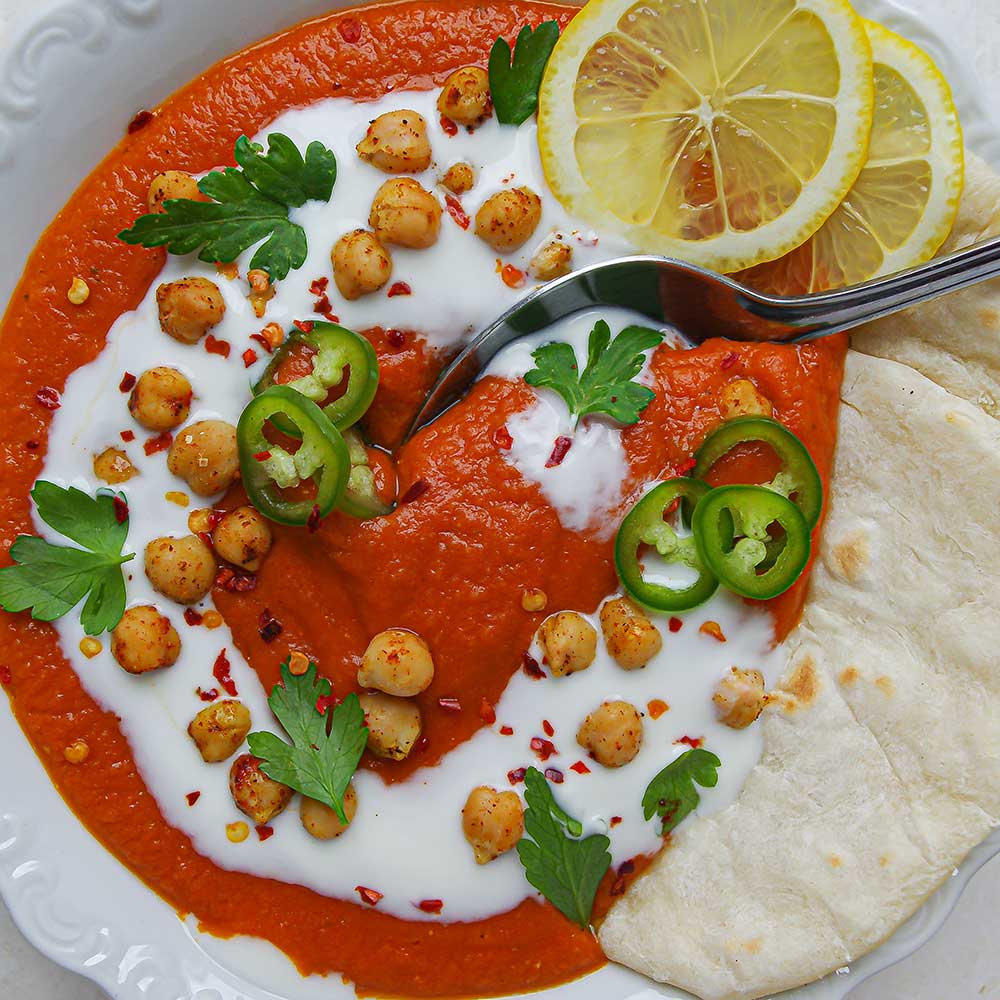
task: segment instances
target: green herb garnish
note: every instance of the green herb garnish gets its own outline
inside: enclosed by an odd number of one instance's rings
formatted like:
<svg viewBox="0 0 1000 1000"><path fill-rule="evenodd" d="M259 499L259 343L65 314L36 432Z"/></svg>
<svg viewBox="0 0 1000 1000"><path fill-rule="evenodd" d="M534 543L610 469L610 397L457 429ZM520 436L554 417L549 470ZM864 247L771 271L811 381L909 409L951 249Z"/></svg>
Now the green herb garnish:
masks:
<svg viewBox="0 0 1000 1000"><path fill-rule="evenodd" d="M10 553L16 564L0 570L0 604L7 612L19 612L30 608L33 619L50 622L65 615L89 594L81 613L81 622L87 635L98 635L115 627L124 613L126 597L122 565L134 558L134 553L122 555L122 549L128 534L128 509L122 495L103 491L93 497L74 487L63 488L47 481L38 481L31 493L41 520L81 547L55 545L35 536L21 535L12 543Z"/></svg>
<svg viewBox="0 0 1000 1000"><path fill-rule="evenodd" d="M534 31L527 24L519 32L512 57L510 46L504 38L497 38L492 47L488 67L491 96L498 121L504 124L520 125L535 112L538 102L538 94L545 68L551 53L559 38L559 26L555 20L541 23Z"/></svg>
<svg viewBox="0 0 1000 1000"><path fill-rule="evenodd" d="M337 173L335 154L318 141L309 144L304 158L289 137L275 132L268 137L268 152L242 135L235 144L235 158L240 167L211 172L198 182L199 190L213 201L176 199L163 202L164 213L142 215L131 228L117 235L126 244L148 247L164 246L172 254L188 254L200 248L199 259L208 262L232 262L255 243L265 240L253 256L249 268L265 270L274 281L285 278L291 269L302 267L308 253L305 229L289 220L289 210L310 200L329 201Z"/></svg>
<svg viewBox="0 0 1000 1000"><path fill-rule="evenodd" d="M583 825L568 815L556 802L546 778L535 768L530 766L525 773L525 834L516 847L528 881L568 918L585 929L589 924L595 896L600 882L611 863L610 841L606 836L595 834L582 839Z"/></svg>
<svg viewBox="0 0 1000 1000"><path fill-rule="evenodd" d="M531 354L537 366L524 376L528 385L551 388L562 396L577 422L589 413L603 413L624 424L635 424L639 415L654 398L652 390L631 380L641 371L645 360L643 352L662 343L663 333L637 326L626 327L612 341L609 325L603 320L597 322L589 337L587 366L580 375L575 352L570 344L563 342L546 343Z"/></svg>
<svg viewBox="0 0 1000 1000"><path fill-rule="evenodd" d="M715 787L718 781L718 768L722 766L719 758L709 751L701 748L694 748L683 753L657 774L649 784L643 797L642 803L645 819L649 819L658 814L663 820L662 833L666 834L672 830L698 806L701 799L694 783L706 788Z"/></svg>
<svg viewBox="0 0 1000 1000"><path fill-rule="evenodd" d="M292 746L274 734L267 732L251 733L248 738L250 752L262 760L261 769L270 777L334 809L341 821L347 823L342 800L365 748L368 732L358 697L353 692L331 710L331 685L327 679L318 676L316 665L312 662L304 675L292 675L287 659L281 666L281 679L274 687L268 701L274 714L292 740Z"/></svg>

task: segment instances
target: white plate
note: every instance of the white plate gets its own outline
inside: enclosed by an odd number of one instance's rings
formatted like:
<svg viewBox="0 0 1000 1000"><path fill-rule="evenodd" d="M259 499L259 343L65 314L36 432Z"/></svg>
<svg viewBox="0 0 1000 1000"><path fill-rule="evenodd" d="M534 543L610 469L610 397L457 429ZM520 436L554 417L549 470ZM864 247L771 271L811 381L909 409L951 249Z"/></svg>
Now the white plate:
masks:
<svg viewBox="0 0 1000 1000"><path fill-rule="evenodd" d="M232 0L212 0L209 17L203 0L37 0L4 42L0 58L0 190L20 196L5 201L5 233L0 245L0 303L9 297L29 247L85 174L116 141L138 107L151 106L222 56L286 25L344 4L320 0L286 0L281 4ZM300 979L282 953L252 938L223 942L200 933L145 887L93 840L62 802L8 711L0 711L0 743L5 749L0 800L0 891L19 927L36 947L60 964L90 978L117 1000L307 1000L353 994L336 980ZM861 11L918 42L933 54L954 88L970 147L1000 167L1000 129L962 59L946 47L951 14L940 5L923 2L920 16L903 0L858 0ZM1000 850L1000 830L968 856L953 878L887 942L846 970L784 996L801 1000L840 1000L857 984L913 952L940 927L972 875ZM550 1000L652 1000L687 996L612 966L594 975L545 993Z"/></svg>

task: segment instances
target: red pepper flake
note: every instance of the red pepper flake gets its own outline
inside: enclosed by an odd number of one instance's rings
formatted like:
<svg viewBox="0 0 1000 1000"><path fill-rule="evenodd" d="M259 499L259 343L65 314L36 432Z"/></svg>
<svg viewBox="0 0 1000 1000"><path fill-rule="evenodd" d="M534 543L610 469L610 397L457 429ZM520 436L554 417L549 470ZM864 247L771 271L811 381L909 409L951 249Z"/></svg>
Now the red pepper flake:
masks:
<svg viewBox="0 0 1000 1000"><path fill-rule="evenodd" d="M249 339L253 340L260 344L264 351L269 355L273 353L273 347L266 337L260 333L254 333L249 335Z"/></svg>
<svg viewBox="0 0 1000 1000"><path fill-rule="evenodd" d="M545 464L545 468L552 468L557 467L561 464L569 450L573 442L571 437L565 436L561 436L556 439L553 450L549 458Z"/></svg>
<svg viewBox="0 0 1000 1000"><path fill-rule="evenodd" d="M253 458L258 462L262 462L266 461L271 458L271 452L268 450L264 450L253 454Z"/></svg>
<svg viewBox="0 0 1000 1000"><path fill-rule="evenodd" d="M653 720L657 720L669 710L669 706L665 701L658 699L653 699L647 703L647 709L650 716Z"/></svg>
<svg viewBox="0 0 1000 1000"><path fill-rule="evenodd" d="M399 505L405 505L413 502L426 493L429 488L429 484L425 479L421 478L415 481L407 490L403 495L399 501Z"/></svg>
<svg viewBox="0 0 1000 1000"><path fill-rule="evenodd" d="M422 735L414 746L414 753L421 754L427 750L430 744L430 740L428 736Z"/></svg>
<svg viewBox="0 0 1000 1000"><path fill-rule="evenodd" d="M329 284L329 278L322 276L313 280L309 287L310 294L316 297L326 294Z"/></svg>
<svg viewBox="0 0 1000 1000"><path fill-rule="evenodd" d="M514 729L508 725L504 725L499 730L500 734L504 736L510 736L514 735Z"/></svg>
<svg viewBox="0 0 1000 1000"><path fill-rule="evenodd" d="M677 476L686 476L690 471L696 467L697 463L694 457L690 457L686 460L678 464L675 468L675 472Z"/></svg>
<svg viewBox="0 0 1000 1000"><path fill-rule="evenodd" d="M213 335L209 333L204 342L204 346L207 353L219 355L224 358L228 358L231 351L231 345L227 342L217 338Z"/></svg>
<svg viewBox="0 0 1000 1000"><path fill-rule="evenodd" d="M533 737L530 742L530 747L536 754L541 761L545 761L557 752L553 743L549 740L538 737Z"/></svg>
<svg viewBox="0 0 1000 1000"><path fill-rule="evenodd" d="M511 264L505 264L501 271L501 279L506 286L512 289L517 289L523 287L526 281L526 273L522 270Z"/></svg>
<svg viewBox="0 0 1000 1000"><path fill-rule="evenodd" d="M113 499L113 508L116 521L118 524L122 524L129 519L129 509L128 505L121 497L115 496Z"/></svg>
<svg viewBox="0 0 1000 1000"><path fill-rule="evenodd" d="M318 504L314 504L307 519L306 525L309 533L313 534L318 531L322 523L322 518L320 509Z"/></svg>
<svg viewBox="0 0 1000 1000"><path fill-rule="evenodd" d="M139 110L127 126L127 133L131 135L139 131L148 125L154 119L154 113L147 110Z"/></svg>
<svg viewBox="0 0 1000 1000"><path fill-rule="evenodd" d="M440 125L442 129L448 137L453 137L458 134L458 126L452 119L442 114L440 117Z"/></svg>
<svg viewBox="0 0 1000 1000"><path fill-rule="evenodd" d="M414 904L417 909L429 914L440 914L443 908L443 901L439 899L426 899Z"/></svg>
<svg viewBox="0 0 1000 1000"><path fill-rule="evenodd" d="M221 510L212 510L208 515L208 527L209 531L214 531L218 526L226 515L227 511Z"/></svg>
<svg viewBox="0 0 1000 1000"><path fill-rule="evenodd" d="M144 442L143 448L146 455L149 456L167 449L171 446L173 439L173 435L168 431L163 431L158 435Z"/></svg>
<svg viewBox="0 0 1000 1000"><path fill-rule="evenodd" d="M739 359L738 353L734 351L730 351L722 358L720 366L723 371L728 370L734 366Z"/></svg>
<svg viewBox="0 0 1000 1000"><path fill-rule="evenodd" d="M399 281L392 284L388 290L387 297L408 296L412 294L411 286L407 283L402 281Z"/></svg>
<svg viewBox="0 0 1000 1000"><path fill-rule="evenodd" d="M680 744L687 745L693 748L698 748L702 746L704 739L700 737L692 737L685 735L674 741L675 746Z"/></svg>
<svg viewBox="0 0 1000 1000"><path fill-rule="evenodd" d="M507 777L509 782L512 786L524 781L527 769L524 767L520 767L507 772Z"/></svg>
<svg viewBox="0 0 1000 1000"><path fill-rule="evenodd" d="M270 643L282 633L283 627L279 621L273 616L267 607L261 613L259 617L258 629L260 636L265 643Z"/></svg>
<svg viewBox="0 0 1000 1000"><path fill-rule="evenodd" d="M547 719L543 719L542 724L543 730L548 737L554 736L555 732L554 728L552 725Z"/></svg>
<svg viewBox="0 0 1000 1000"><path fill-rule="evenodd" d="M544 679L546 675L539 665L538 661L527 652L522 655L522 668L525 674L534 679Z"/></svg>
<svg viewBox="0 0 1000 1000"><path fill-rule="evenodd" d="M629 860L624 862L618 869L617 876L610 890L610 894L615 896L623 894L627 887L627 876L631 874L635 871L635 864L633 860Z"/></svg>
<svg viewBox="0 0 1000 1000"><path fill-rule="evenodd" d="M494 707L484 696L481 700L478 713L481 720L488 725L494 724L496 720L496 715Z"/></svg>
<svg viewBox="0 0 1000 1000"><path fill-rule="evenodd" d="M338 30L343 40L350 44L356 43L361 39L363 27L360 21L352 17L341 19L338 23Z"/></svg>
<svg viewBox="0 0 1000 1000"><path fill-rule="evenodd" d="M494 431L492 437L493 442L498 449L503 450L509 450L513 444L513 437L505 426L501 426Z"/></svg>
<svg viewBox="0 0 1000 1000"><path fill-rule="evenodd" d="M582 775L591 773L590 768L581 760L579 760L570 766L570 770Z"/></svg>
<svg viewBox="0 0 1000 1000"><path fill-rule="evenodd" d="M255 589L257 582L256 574L244 572L237 572L230 567L222 567L216 577L215 585L229 592L244 593Z"/></svg>
<svg viewBox="0 0 1000 1000"><path fill-rule="evenodd" d="M325 715L331 704L335 703L336 699L332 693L328 695L318 695L315 706L317 711L320 715Z"/></svg>
<svg viewBox="0 0 1000 1000"><path fill-rule="evenodd" d="M120 432L120 437L122 441L127 442L132 442L135 438L135 433L131 430L127 429Z"/></svg>
<svg viewBox="0 0 1000 1000"><path fill-rule="evenodd" d="M271 838L274 834L274 830L271 826L262 824L254 826L260 841L263 842Z"/></svg>
<svg viewBox="0 0 1000 1000"><path fill-rule="evenodd" d="M186 608L183 616L186 623L192 627L201 625L203 621L203 615L192 608Z"/></svg>
<svg viewBox="0 0 1000 1000"><path fill-rule="evenodd" d="M684 624L682 620L676 617L670 617L668 624L668 628L671 633L676 633L680 631Z"/></svg>
<svg viewBox="0 0 1000 1000"><path fill-rule="evenodd" d="M258 354L251 348L247 348L242 355L242 359L246 368L251 367L258 359Z"/></svg>
<svg viewBox="0 0 1000 1000"><path fill-rule="evenodd" d="M5 666L0 666L0 685L9 686L12 681L12 676L10 668L4 665Z"/></svg>
<svg viewBox="0 0 1000 1000"><path fill-rule="evenodd" d="M327 321L335 323L339 321L339 317L333 313L332 305L326 293L318 296L314 305L314 311L323 316Z"/></svg>
<svg viewBox="0 0 1000 1000"><path fill-rule="evenodd" d="M61 407L61 400L59 392L54 388L47 386L42 386L36 393L35 397L38 404L47 409L54 411Z"/></svg>
<svg viewBox="0 0 1000 1000"><path fill-rule="evenodd" d="M369 905L375 907L382 898L384 894L372 889L359 885L354 888L359 894L362 900Z"/></svg>
<svg viewBox="0 0 1000 1000"><path fill-rule="evenodd" d="M391 328L385 331L385 337L390 346L400 350L405 344L405 334L402 330Z"/></svg>
<svg viewBox="0 0 1000 1000"><path fill-rule="evenodd" d="M727 640L719 624L714 621L710 620L705 622L699 627L699 631L703 634L708 635L720 642L726 642Z"/></svg>
<svg viewBox="0 0 1000 1000"><path fill-rule="evenodd" d="M197 532L197 537L210 549L214 549L214 542L212 536L207 532Z"/></svg>
<svg viewBox="0 0 1000 1000"><path fill-rule="evenodd" d="M185 795L189 807L193 807L201 796L201 791L193 791Z"/></svg>
<svg viewBox="0 0 1000 1000"><path fill-rule="evenodd" d="M35 451L40 447L40 443L36 440L32 439L25 442L25 448L30 451Z"/></svg>
<svg viewBox="0 0 1000 1000"><path fill-rule="evenodd" d="M449 193L445 198L448 213L455 223L463 230L468 230L471 221L457 197Z"/></svg>
<svg viewBox="0 0 1000 1000"><path fill-rule="evenodd" d="M563 772L555 768L547 768L544 773L545 778L555 784L560 784L564 782L564 776Z"/></svg>
<svg viewBox="0 0 1000 1000"><path fill-rule="evenodd" d="M219 697L219 691L215 688L204 690L200 686L195 690L201 700L205 702L211 702L215 700Z"/></svg>
<svg viewBox="0 0 1000 1000"><path fill-rule="evenodd" d="M452 712L460 712L463 710L459 699L454 697L443 697L438 699L438 706L444 710Z"/></svg>
<svg viewBox="0 0 1000 1000"><path fill-rule="evenodd" d="M293 325L297 327L302 332L308 334L312 332L315 324L311 321L306 321L294 320Z"/></svg>
<svg viewBox="0 0 1000 1000"><path fill-rule="evenodd" d="M611 816L609 824L610 828L614 828L621 824L622 820L622 816Z"/></svg>
<svg viewBox="0 0 1000 1000"><path fill-rule="evenodd" d="M129 392L135 385L137 380L135 375L134 375L126 370L119 384L119 390L122 392Z"/></svg>
<svg viewBox="0 0 1000 1000"><path fill-rule="evenodd" d="M234 698L237 694L237 688L230 675L230 663L226 655L226 651L224 648L217 657L213 667L213 675L225 692Z"/></svg>

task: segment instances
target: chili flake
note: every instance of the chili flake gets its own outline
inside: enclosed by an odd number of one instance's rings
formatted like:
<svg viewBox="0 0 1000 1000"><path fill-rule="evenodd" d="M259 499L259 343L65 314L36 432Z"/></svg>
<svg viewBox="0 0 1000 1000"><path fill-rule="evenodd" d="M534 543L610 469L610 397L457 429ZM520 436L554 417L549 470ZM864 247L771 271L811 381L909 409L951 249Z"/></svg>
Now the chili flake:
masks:
<svg viewBox="0 0 1000 1000"><path fill-rule="evenodd" d="M127 371L126 370L119 384L119 390L122 392L129 392L135 385L137 380L135 375Z"/></svg>
<svg viewBox="0 0 1000 1000"><path fill-rule="evenodd" d="M674 745L687 745L693 748L697 748L701 747L704 741L703 738L698 737L696 738L685 735L674 741Z"/></svg>
<svg viewBox="0 0 1000 1000"><path fill-rule="evenodd" d="M9 686L12 681L12 674L10 668L5 665L0 666L0 685Z"/></svg>
<svg viewBox="0 0 1000 1000"><path fill-rule="evenodd" d="M338 30L345 43L353 44L359 41L362 35L362 25L360 21L352 17L341 19L338 23Z"/></svg>
<svg viewBox="0 0 1000 1000"><path fill-rule="evenodd" d="M220 569L216 577L215 585L229 592L244 593L255 589L257 581L256 575L252 573L236 572L233 568L226 566Z"/></svg>
<svg viewBox="0 0 1000 1000"><path fill-rule="evenodd" d="M283 627L279 621L273 616L267 607L261 613L259 617L258 629L260 636L265 643L270 643L282 633Z"/></svg>
<svg viewBox="0 0 1000 1000"><path fill-rule="evenodd" d="M717 622L709 620L703 623L699 628L699 632L710 636L721 642L726 642L727 640L720 626Z"/></svg>
<svg viewBox="0 0 1000 1000"><path fill-rule="evenodd" d="M661 699L653 699L647 703L647 709L650 716L653 720L659 719L665 712L669 711L669 705Z"/></svg>
<svg viewBox="0 0 1000 1000"><path fill-rule="evenodd" d="M383 897L383 894L375 890L359 885L354 888L359 894L362 900L369 905L375 907Z"/></svg>
<svg viewBox="0 0 1000 1000"><path fill-rule="evenodd" d="M312 281L309 288L310 294L317 297L326 293L329 285L329 278L325 276L322 276Z"/></svg>
<svg viewBox="0 0 1000 1000"><path fill-rule="evenodd" d="M554 736L554 728L550 722L546 719L543 719L542 724L543 730L548 737Z"/></svg>
<svg viewBox="0 0 1000 1000"><path fill-rule="evenodd" d="M728 370L734 366L739 359L738 353L734 351L729 351L722 359L720 364L721 370Z"/></svg>
<svg viewBox="0 0 1000 1000"><path fill-rule="evenodd" d="M391 285L387 292L387 297L408 296L412 294L411 286L407 283L399 280Z"/></svg>
<svg viewBox="0 0 1000 1000"><path fill-rule="evenodd" d="M569 769L581 775L591 773L591 769L581 760L579 760L571 765Z"/></svg>
<svg viewBox="0 0 1000 1000"><path fill-rule="evenodd" d="M405 334L402 330L391 328L385 331L385 336L388 343L397 349L402 348L405 344Z"/></svg>
<svg viewBox="0 0 1000 1000"><path fill-rule="evenodd" d="M205 352L218 355L224 358L228 358L231 351L231 345L227 342L217 338L209 333L204 342Z"/></svg>
<svg viewBox="0 0 1000 1000"><path fill-rule="evenodd" d="M459 699L454 697L443 697L438 699L438 706L444 710L452 712L460 712L463 710Z"/></svg>
<svg viewBox="0 0 1000 1000"><path fill-rule="evenodd" d="M202 702L211 702L215 700L219 697L219 693L218 689L212 688L213 689L203 690L200 686L195 690Z"/></svg>
<svg viewBox="0 0 1000 1000"><path fill-rule="evenodd" d="M414 904L417 908L423 912L431 914L440 914L443 908L443 901L439 899L426 899Z"/></svg>
<svg viewBox="0 0 1000 1000"><path fill-rule="evenodd" d="M258 354L251 348L247 348L242 355L242 359L246 368L251 367L258 359Z"/></svg>
<svg viewBox="0 0 1000 1000"><path fill-rule="evenodd" d="M316 298L314 306L314 311L324 317L328 322L335 323L339 322L339 317L333 313L332 306L328 297L325 293Z"/></svg>
<svg viewBox="0 0 1000 1000"><path fill-rule="evenodd" d="M237 696L237 689L235 683L232 679L230 673L230 663L226 655L226 651L224 648L217 657L213 667L213 675L223 689L232 697Z"/></svg>
<svg viewBox="0 0 1000 1000"><path fill-rule="evenodd" d="M113 508L116 521L119 524L123 524L129 517L129 508L127 503L118 495L113 498Z"/></svg>
<svg viewBox="0 0 1000 1000"><path fill-rule="evenodd" d="M563 772L555 768L547 768L544 773L545 778L555 784L560 784L564 782L564 776Z"/></svg>
<svg viewBox="0 0 1000 1000"><path fill-rule="evenodd" d="M426 493L429 488L429 484L424 478L418 479L408 488L399 501L399 505L405 505L413 502Z"/></svg>
<svg viewBox="0 0 1000 1000"><path fill-rule="evenodd" d="M530 747L536 754L541 761L545 761L557 752L553 743L549 740L538 737L533 737L530 742Z"/></svg>
<svg viewBox="0 0 1000 1000"><path fill-rule="evenodd" d="M504 736L510 736L514 735L514 729L508 725L504 725L499 730L500 734Z"/></svg>
<svg viewBox="0 0 1000 1000"><path fill-rule="evenodd" d="M183 615L185 622L190 626L194 627L202 624L203 618L202 614L192 608L186 608Z"/></svg>
<svg viewBox="0 0 1000 1000"><path fill-rule="evenodd" d="M609 825L612 829L621 824L622 820L622 816L612 816L610 819Z"/></svg>
<svg viewBox="0 0 1000 1000"><path fill-rule="evenodd" d="M268 450L264 450L253 454L253 458L258 462L262 462L266 461L271 458L271 452Z"/></svg>
<svg viewBox="0 0 1000 1000"><path fill-rule="evenodd" d="M496 713L492 704L484 697L481 700L478 713L481 720L488 725L494 724L496 720Z"/></svg>
<svg viewBox="0 0 1000 1000"><path fill-rule="evenodd" d="M446 208L449 215L458 226L464 230L468 230L470 223L470 218L463 208L458 198L451 194L445 196Z"/></svg>
<svg viewBox="0 0 1000 1000"><path fill-rule="evenodd" d="M36 393L35 397L37 402L43 407L53 411L61 407L61 400L59 392L54 388L47 386L42 386Z"/></svg>
<svg viewBox="0 0 1000 1000"><path fill-rule="evenodd" d="M193 791L185 795L189 807L193 807L200 798L202 793L199 791Z"/></svg>
<svg viewBox="0 0 1000 1000"><path fill-rule="evenodd" d="M254 826L260 842L263 842L271 838L274 834L274 830L271 826L262 824Z"/></svg>
<svg viewBox="0 0 1000 1000"><path fill-rule="evenodd" d="M25 442L25 448L30 451L36 450L40 447L40 443L36 440L32 439Z"/></svg>
<svg viewBox="0 0 1000 1000"><path fill-rule="evenodd" d="M523 287L526 281L526 273L522 270L511 264L505 264L501 271L501 279L506 286L512 289L517 289Z"/></svg>
<svg viewBox="0 0 1000 1000"><path fill-rule="evenodd" d="M448 137L453 137L458 134L458 126L454 121L445 115L440 115L440 125L442 129Z"/></svg>
<svg viewBox="0 0 1000 1000"><path fill-rule="evenodd" d="M635 871L635 864L633 860L629 860L624 862L618 869L617 876L610 890L610 895L620 895L624 893L627 887L627 876L631 874Z"/></svg>
<svg viewBox="0 0 1000 1000"><path fill-rule="evenodd" d="M504 426L500 426L493 432L492 441L498 449L505 450L509 450L513 444L513 439L508 429Z"/></svg>
<svg viewBox="0 0 1000 1000"><path fill-rule="evenodd" d="M572 445L573 441L571 437L565 436L559 436L555 441L554 447L552 452L545 464L545 468L553 468L557 467L561 464Z"/></svg>
<svg viewBox="0 0 1000 1000"><path fill-rule="evenodd" d="M249 335L249 339L253 340L260 344L267 354L273 353L273 347L266 337L261 333L254 333Z"/></svg>
<svg viewBox="0 0 1000 1000"><path fill-rule="evenodd" d="M527 769L524 767L520 767L507 772L507 777L509 782L512 786L524 781Z"/></svg>
<svg viewBox="0 0 1000 1000"><path fill-rule="evenodd" d="M539 665L537 660L526 651L522 657L522 669L527 675L533 679L544 679L546 675Z"/></svg>
<svg viewBox="0 0 1000 1000"><path fill-rule="evenodd" d="M154 119L154 113L147 110L139 110L127 126L127 134L132 135L145 127Z"/></svg>
<svg viewBox="0 0 1000 1000"><path fill-rule="evenodd" d="M325 716L330 705L336 703L336 698L332 692L328 695L319 695L316 701L315 708L319 714Z"/></svg>
<svg viewBox="0 0 1000 1000"><path fill-rule="evenodd" d="M414 746L414 753L420 754L426 751L430 744L430 738L426 735L422 735Z"/></svg>
<svg viewBox="0 0 1000 1000"><path fill-rule="evenodd" d="M668 624L668 628L671 633L676 633L680 631L683 626L683 622L680 618L674 617L670 617Z"/></svg>
<svg viewBox="0 0 1000 1000"><path fill-rule="evenodd" d="M307 519L306 525L309 533L313 534L317 532L321 526L322 520L321 512L318 504L314 504Z"/></svg>
<svg viewBox="0 0 1000 1000"><path fill-rule="evenodd" d="M311 321L306 321L294 320L293 325L297 327L302 332L307 334L312 332L315 324Z"/></svg>
<svg viewBox="0 0 1000 1000"><path fill-rule="evenodd" d="M135 439L135 435L133 431L129 429L127 429L120 432L120 437L122 441L126 442L131 442Z"/></svg>
<svg viewBox="0 0 1000 1000"><path fill-rule="evenodd" d="M165 450L169 448L173 441L173 435L168 431L163 431L158 435L149 439L144 443L143 448L146 455L149 456Z"/></svg>

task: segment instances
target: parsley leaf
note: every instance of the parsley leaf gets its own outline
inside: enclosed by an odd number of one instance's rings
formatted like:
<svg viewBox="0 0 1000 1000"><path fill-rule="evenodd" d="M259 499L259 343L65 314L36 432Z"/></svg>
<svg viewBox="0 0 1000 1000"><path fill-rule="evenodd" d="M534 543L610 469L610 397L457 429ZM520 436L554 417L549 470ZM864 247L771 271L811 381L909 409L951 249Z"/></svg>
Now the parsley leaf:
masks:
<svg viewBox="0 0 1000 1000"><path fill-rule="evenodd" d="M722 766L718 756L703 748L694 748L683 753L657 774L650 782L643 797L642 803L645 819L649 819L658 814L663 820L662 833L666 834L672 830L698 806L701 799L694 783L706 788L715 787L718 781L717 769Z"/></svg>
<svg viewBox="0 0 1000 1000"><path fill-rule="evenodd" d="M603 320L597 322L589 337L587 366L580 375L575 352L570 344L563 342L546 343L531 354L537 366L524 376L529 385L551 388L562 396L577 422L589 413L603 413L624 424L636 424L641 412L654 398L653 390L632 381L644 365L643 352L662 343L663 333L636 325L627 327L612 340L609 325Z"/></svg>
<svg viewBox="0 0 1000 1000"><path fill-rule="evenodd" d="M307 256L306 231L289 219L289 208L301 206L308 200L329 201L337 174L335 155L320 142L310 143L304 158L289 137L276 132L268 137L268 152L242 135L235 144L235 158L240 167L211 172L198 182L199 191L213 201L178 199L163 202L164 212L142 215L130 228L117 235L124 243L149 247L165 246L171 254L188 254L200 248L199 259L208 262L231 262L253 245L264 240L250 261L250 268L264 269L274 281L285 278L290 270L301 267Z"/></svg>
<svg viewBox="0 0 1000 1000"><path fill-rule="evenodd" d="M504 38L497 38L492 47L488 67L490 90L497 118L500 123L519 125L535 112L538 102L538 94L545 68L551 53L559 38L559 26L555 20L541 23L533 32L530 26L524 26L518 34L512 59L510 46Z"/></svg>
<svg viewBox="0 0 1000 1000"><path fill-rule="evenodd" d="M293 676L287 659L281 666L281 681L275 685L269 698L269 706L294 743L293 747L270 732L251 733L248 738L250 752L262 760L261 768L268 776L334 809L341 821L347 823L342 799L366 746L368 731L357 694L351 693L338 705L322 715L317 706L318 699L329 699L332 687L327 679L318 676L316 665L311 662L305 675Z"/></svg>
<svg viewBox="0 0 1000 1000"><path fill-rule="evenodd" d="M535 767L528 767L525 777L525 835L517 845L517 850L528 881L568 918L584 929L589 925L595 896L600 882L611 863L610 841L606 836L595 834L580 840L583 831L582 824L568 815L555 801L549 783Z"/></svg>
<svg viewBox="0 0 1000 1000"><path fill-rule="evenodd" d="M82 548L59 546L35 536L21 535L13 543L9 551L16 565L0 569L0 604L7 612L19 612L30 609L34 620L52 621L65 615L89 594L81 613L81 622L87 635L98 635L115 627L124 613L126 596L122 565L134 558L134 554L121 555L128 531L128 516L119 521L115 509L115 494L100 492L95 498L74 487L65 488L40 480L31 493L41 519Z"/></svg>

